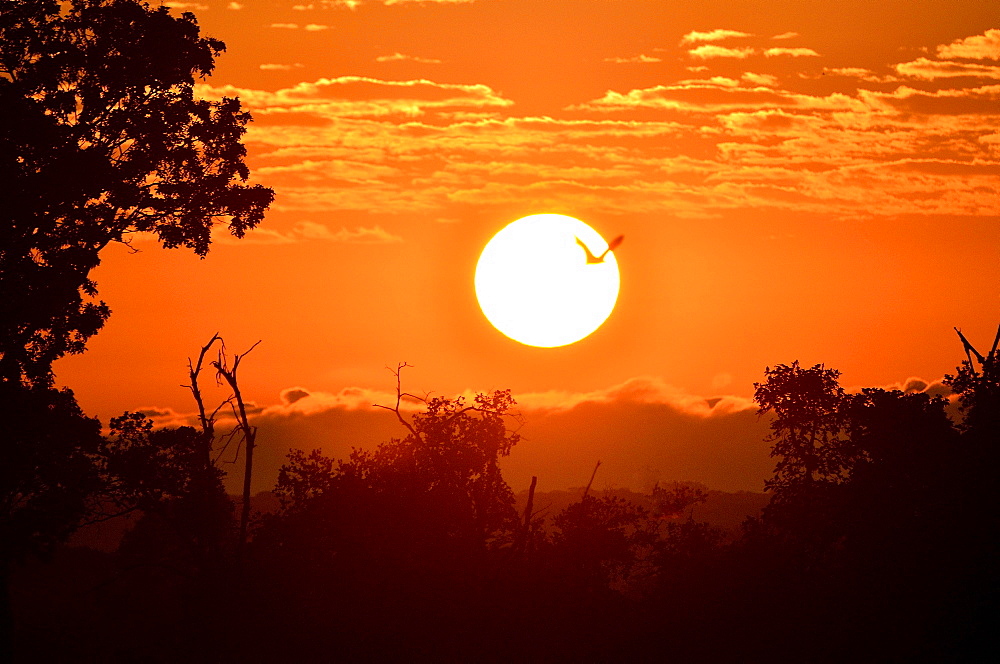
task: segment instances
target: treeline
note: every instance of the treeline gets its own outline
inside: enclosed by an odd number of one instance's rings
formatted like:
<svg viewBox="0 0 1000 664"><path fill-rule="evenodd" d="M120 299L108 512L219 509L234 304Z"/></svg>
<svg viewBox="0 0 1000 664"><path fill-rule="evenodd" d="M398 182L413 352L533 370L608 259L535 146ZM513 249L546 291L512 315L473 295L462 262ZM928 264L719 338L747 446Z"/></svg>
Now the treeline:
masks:
<svg viewBox="0 0 1000 664"><path fill-rule="evenodd" d="M292 451L274 489L279 508L254 516L248 545L240 548L236 514L215 472L207 474L195 454L196 430L154 430L138 415L116 421L111 441L143 515L114 554L56 547L51 567L25 566L17 594L16 655L24 661L644 661L968 661L996 651L998 533L996 473L1000 427L1000 367L995 346L987 356L970 357L946 381L961 402L961 421L950 420L941 397L879 389L846 393L835 370L794 364L769 368L755 395L762 414L770 414L776 470L766 485L771 498L763 512L734 533L694 518L693 508L708 496L702 486L681 483L655 487L638 501L589 491L556 513L543 513L529 495L520 510L497 465L519 442L508 418L515 403L507 391L478 396L474 401L431 399L421 414L399 419L407 435L335 461L317 452Z"/></svg>

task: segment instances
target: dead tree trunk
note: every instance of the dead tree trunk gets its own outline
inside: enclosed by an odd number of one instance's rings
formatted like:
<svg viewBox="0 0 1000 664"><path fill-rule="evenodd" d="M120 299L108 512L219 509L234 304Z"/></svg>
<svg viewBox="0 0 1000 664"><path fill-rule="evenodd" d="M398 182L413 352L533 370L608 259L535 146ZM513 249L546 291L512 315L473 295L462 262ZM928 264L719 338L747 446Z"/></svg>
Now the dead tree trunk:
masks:
<svg viewBox="0 0 1000 664"><path fill-rule="evenodd" d="M583 494L583 498L586 498L588 494L595 477L598 469L601 464L601 461L597 461L594 470L590 479L587 485Z"/></svg>
<svg viewBox="0 0 1000 664"><path fill-rule="evenodd" d="M529 554L533 548L533 538L531 528L531 521L533 510L533 503L537 480L537 476L532 476L528 494L527 501L523 517L523 522L521 534L521 544L524 553Z"/></svg>
<svg viewBox="0 0 1000 664"><path fill-rule="evenodd" d="M223 377L232 389L235 402L233 410L237 420L237 429L241 434L245 448L245 465L241 515L238 544L239 553L242 554L246 544L250 511L250 499L253 457L255 445L256 427L250 425L246 411L246 407L238 384L237 371L241 360L255 348L260 342L260 340L243 354L236 354L231 368L227 366L225 350L220 351L218 360L212 363L219 375Z"/></svg>
<svg viewBox="0 0 1000 664"><path fill-rule="evenodd" d="M196 364L189 357L188 361L190 384L186 386L190 389L198 409L199 419L202 429L202 449L200 453L205 471L213 467L213 460L211 456L215 435L214 428L215 416L225 402L218 407L211 415L207 414L200 388L198 381L206 355L216 341L223 341L217 332L200 351Z"/></svg>

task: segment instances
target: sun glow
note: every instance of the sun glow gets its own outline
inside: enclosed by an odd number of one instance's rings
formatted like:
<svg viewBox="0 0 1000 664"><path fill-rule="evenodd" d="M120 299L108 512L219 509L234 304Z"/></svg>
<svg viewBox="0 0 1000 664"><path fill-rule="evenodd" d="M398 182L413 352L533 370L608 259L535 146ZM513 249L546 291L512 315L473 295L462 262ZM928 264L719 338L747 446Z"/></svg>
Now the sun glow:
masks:
<svg viewBox="0 0 1000 664"><path fill-rule="evenodd" d="M555 214L539 214L525 217L511 223L496 234L484 248L476 268L475 289L482 312L494 327L508 337L526 345L545 347L564 346L583 339L595 331L610 315L616 304L620 283L617 261L610 250L600 262L588 262L588 251L597 258L608 249L608 243L591 227L576 218Z"/></svg>

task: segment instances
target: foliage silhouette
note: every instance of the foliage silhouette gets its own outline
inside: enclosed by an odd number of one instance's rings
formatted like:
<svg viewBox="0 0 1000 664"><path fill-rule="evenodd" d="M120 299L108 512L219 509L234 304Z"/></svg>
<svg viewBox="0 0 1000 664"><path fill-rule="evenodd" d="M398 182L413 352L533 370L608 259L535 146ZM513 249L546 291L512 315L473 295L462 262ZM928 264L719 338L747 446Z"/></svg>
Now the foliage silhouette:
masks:
<svg viewBox="0 0 1000 664"><path fill-rule="evenodd" d="M0 520L0 580L6 589L6 569L26 552L49 550L82 522L141 507L149 515L205 510L218 516L227 509L217 475L192 473L191 431L151 432L141 420L118 420L111 440L101 443L99 423L82 415L70 392L53 390L52 363L64 355L81 352L107 319L111 309L97 298L97 286L91 275L109 243L128 243L136 233L150 233L165 247L187 247L203 258L209 249L213 225L221 218L237 238L259 223L274 194L269 188L245 183L249 175L241 138L250 117L234 98L211 102L194 98L194 81L209 74L225 44L201 36L194 15L171 16L169 9L131 0L25 0L5 3L0 12L0 176L10 192L0 227L0 380L4 429L0 442L0 493L7 499ZM215 535L193 531L186 534L201 551ZM0 633L0 660L9 640Z"/></svg>
<svg viewBox="0 0 1000 664"><path fill-rule="evenodd" d="M656 538L655 523L650 520L648 512L641 507L614 496L597 497L585 495L580 501L571 505L554 517L553 553L563 574L568 576L572 585L585 592L609 591L615 584L626 584L633 573L637 571L643 561L643 553L652 548Z"/></svg>
<svg viewBox="0 0 1000 664"><path fill-rule="evenodd" d="M6 588L6 568L24 552L49 548L87 518L99 518L107 505L181 505L192 487L170 485L169 464L149 477L140 477L147 465L167 460L152 448L169 442L171 460L185 465L189 431L164 434L141 431L125 420L110 445L99 443L99 423L83 416L69 392L53 390L52 363L67 354L82 352L110 315L108 305L97 300L97 286L91 275L109 243L128 243L137 232L154 235L164 247L187 247L203 258L209 249L213 225L222 218L233 235L240 237L259 223L274 194L269 188L249 184L241 138L250 119L235 98L212 102L194 98L194 81L209 74L225 44L200 35L194 15L172 16L167 7L153 7L135 0L21 0L5 3L0 11L0 177L10 192L0 227L0 380L4 428L0 437L0 494L8 498L1 525L0 579ZM205 495L219 495L217 478L205 475L193 480ZM159 498L145 480L157 483L163 493ZM8 643L0 633L0 660ZM132 463L146 454L143 464Z"/></svg>
<svg viewBox="0 0 1000 664"><path fill-rule="evenodd" d="M7 3L0 15L0 105L6 119L0 128L0 178L10 190L19 192L5 207L7 222L0 225L0 289L6 303L0 315L0 379L8 382L51 383L51 363L66 354L82 352L89 337L99 330L111 311L104 303L92 301L98 290L89 273L100 263L100 253L110 242L127 242L133 233L152 232L165 247L187 246L203 257L208 252L214 220L226 216L230 232L239 237L260 222L274 192L259 185L242 184L249 176L240 139L250 118L235 99L210 102L193 97L195 79L209 74L224 43L200 36L194 15L171 16L167 7L153 8L137 0L27 0Z"/></svg>
<svg viewBox="0 0 1000 664"><path fill-rule="evenodd" d="M773 420L776 465L771 504L738 535L693 518L699 505L716 493L690 483L667 483L641 495L626 491L557 491L561 511L546 515L547 493L534 494L530 547L497 463L519 440L505 425L515 404L506 391L482 396L470 405L459 399L428 399L420 413L407 415L402 391L393 410L406 435L338 461L317 452L292 451L276 486L277 512L259 519L243 565L201 573L176 530L198 517L181 507L194 490L198 431L155 431L138 415L116 420L115 446L135 485L130 501L142 496L152 514L122 542L116 567L146 565L122 582L104 585L99 624L125 625L126 636L107 637L76 627L72 612L62 618L87 651L63 643L46 652L50 659L73 659L66 654L111 653L105 660L165 659L350 661L703 661L709 662L978 661L999 654L993 633L998 612L996 483L983 461L992 453L989 411L970 417L991 398L990 355L951 378L965 409L964 420L952 421L947 398L876 388L847 393L832 368L777 365L758 387L759 404ZM108 563L81 553L60 568L95 577ZM145 458L159 459L163 472L147 472ZM36 622L35 635L52 629L52 620Z"/></svg>
<svg viewBox="0 0 1000 664"><path fill-rule="evenodd" d="M406 426L407 436L378 445L374 450L353 450L348 460L334 460L315 452L292 451L280 471L275 491L281 506L279 513L263 521L252 542L255 581L284 601L305 603L308 622L317 633L328 633L342 651L372 658L403 640L416 648L442 636L431 624L445 618L465 624L472 616L454 607L468 606L492 581L518 526L512 491L501 476L497 461L508 454L520 437L505 427L515 401L505 391L477 395L470 406L461 398L427 400L424 411L406 419L397 401L396 414ZM302 630L302 622L288 629ZM341 601L331 606L333 594Z"/></svg>
<svg viewBox="0 0 1000 664"><path fill-rule="evenodd" d="M103 446L99 421L83 414L69 390L57 390L44 386L26 388L0 383L0 420L3 424L3 460L0 464L0 506L0 561L15 561L30 553L45 553L67 536L77 522L84 518L90 508L89 497L101 487L100 468L93 460Z"/></svg>

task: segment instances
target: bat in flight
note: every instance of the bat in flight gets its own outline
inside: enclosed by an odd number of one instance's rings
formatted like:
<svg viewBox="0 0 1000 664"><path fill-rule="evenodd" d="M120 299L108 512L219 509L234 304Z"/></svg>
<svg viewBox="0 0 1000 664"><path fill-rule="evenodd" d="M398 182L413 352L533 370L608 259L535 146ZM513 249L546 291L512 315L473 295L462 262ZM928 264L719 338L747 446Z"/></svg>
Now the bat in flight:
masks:
<svg viewBox="0 0 1000 664"><path fill-rule="evenodd" d="M618 247L622 242L624 238L624 235L619 235L608 243L608 248L599 256L595 256L590 250L584 242L577 237L576 240L577 244L582 247L586 254L587 263L590 264L603 263L606 255Z"/></svg>

